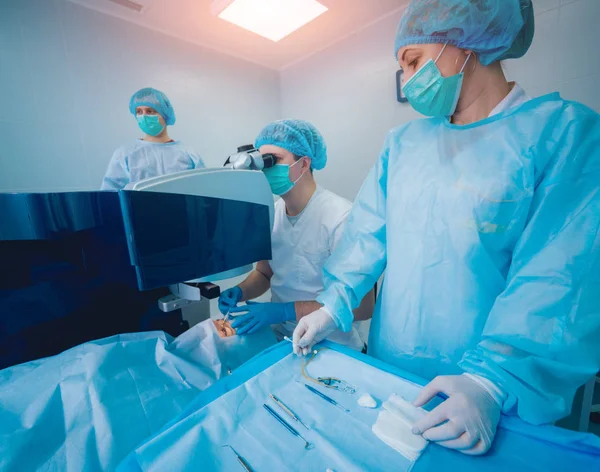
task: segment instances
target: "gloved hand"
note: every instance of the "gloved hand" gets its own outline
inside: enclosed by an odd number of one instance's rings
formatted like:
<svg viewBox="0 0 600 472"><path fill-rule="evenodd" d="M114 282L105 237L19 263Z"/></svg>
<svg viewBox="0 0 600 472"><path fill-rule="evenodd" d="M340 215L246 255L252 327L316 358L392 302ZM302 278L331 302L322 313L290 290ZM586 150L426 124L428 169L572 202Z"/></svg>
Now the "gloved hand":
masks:
<svg viewBox="0 0 600 472"><path fill-rule="evenodd" d="M493 441L500 418L502 406L494 397L494 393L466 375L439 376L424 387L413 404L419 407L424 405L441 392L449 396L446 400L426 415L413 426L412 433L421 434L426 439L447 448L456 449L465 454L474 455L481 455L488 451Z"/></svg>
<svg viewBox="0 0 600 472"><path fill-rule="evenodd" d="M309 353L314 345L326 338L337 329L337 325L331 316L324 309L320 309L302 318L299 322L293 333L294 353L299 356L303 356Z"/></svg>
<svg viewBox="0 0 600 472"><path fill-rule="evenodd" d="M231 326L236 330L236 334L241 335L254 333L266 326L296 319L295 307L293 302L285 303L261 303L248 301L246 305L232 308L229 313L249 312L245 315L236 316Z"/></svg>
<svg viewBox="0 0 600 472"><path fill-rule="evenodd" d="M235 307L241 300L243 296L242 290L238 285L223 292L219 297L218 302L218 306L220 311L223 315L227 315L231 309Z"/></svg>

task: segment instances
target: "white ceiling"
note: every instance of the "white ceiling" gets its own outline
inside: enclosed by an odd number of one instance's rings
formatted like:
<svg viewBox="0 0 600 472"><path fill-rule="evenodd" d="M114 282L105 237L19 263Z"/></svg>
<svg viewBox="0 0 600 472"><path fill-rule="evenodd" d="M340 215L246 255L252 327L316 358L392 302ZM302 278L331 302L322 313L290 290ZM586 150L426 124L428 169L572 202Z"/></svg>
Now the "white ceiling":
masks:
<svg viewBox="0 0 600 472"><path fill-rule="evenodd" d="M273 69L280 70L317 52L384 17L394 13L407 4L409 0L318 0L330 10L313 21L276 43L220 19L211 14L211 0L134 0L146 8L141 14L133 12L108 0L67 0L93 9L152 29L157 31L259 64Z"/></svg>

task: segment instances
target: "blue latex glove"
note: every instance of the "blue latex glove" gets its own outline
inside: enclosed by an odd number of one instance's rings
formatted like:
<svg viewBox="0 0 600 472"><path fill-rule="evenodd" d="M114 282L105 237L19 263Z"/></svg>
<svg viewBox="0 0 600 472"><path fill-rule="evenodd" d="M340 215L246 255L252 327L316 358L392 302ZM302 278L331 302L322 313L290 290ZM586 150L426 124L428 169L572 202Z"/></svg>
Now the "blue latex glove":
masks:
<svg viewBox="0 0 600 472"><path fill-rule="evenodd" d="M494 392L465 375L439 376L424 387L414 402L415 406L422 406L440 393L446 394L448 398L426 415L413 426L412 433L421 434L425 439L435 442L444 447L456 449L465 454L474 455L480 455L488 451L493 441L500 418L502 407Z"/></svg>
<svg viewBox="0 0 600 472"><path fill-rule="evenodd" d="M227 315L233 307L234 308L240 302L243 296L242 290L238 285L223 292L220 296L218 300L218 306L220 311L223 315Z"/></svg>
<svg viewBox="0 0 600 472"><path fill-rule="evenodd" d="M230 310L231 313L249 312L247 314L236 317L231 326L236 330L236 334L241 335L254 333L266 326L287 321L291 321L296 319L295 307L293 302L285 303L260 303L249 301L245 306L235 307Z"/></svg>

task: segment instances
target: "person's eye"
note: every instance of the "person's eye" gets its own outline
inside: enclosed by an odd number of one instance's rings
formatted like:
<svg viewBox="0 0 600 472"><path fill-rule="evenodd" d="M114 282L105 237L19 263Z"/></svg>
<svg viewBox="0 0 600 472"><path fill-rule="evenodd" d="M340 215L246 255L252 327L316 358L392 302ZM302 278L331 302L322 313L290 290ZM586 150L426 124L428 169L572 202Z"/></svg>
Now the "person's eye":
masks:
<svg viewBox="0 0 600 472"><path fill-rule="evenodd" d="M412 60L409 64L409 67L415 68L416 67L418 63L418 59L416 59Z"/></svg>

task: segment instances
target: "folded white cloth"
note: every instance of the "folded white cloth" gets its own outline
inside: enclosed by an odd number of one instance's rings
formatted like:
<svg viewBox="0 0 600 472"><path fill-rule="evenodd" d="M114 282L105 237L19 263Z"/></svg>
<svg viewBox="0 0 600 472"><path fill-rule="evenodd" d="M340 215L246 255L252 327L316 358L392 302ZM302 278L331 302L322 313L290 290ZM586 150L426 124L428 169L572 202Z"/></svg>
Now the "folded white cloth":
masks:
<svg viewBox="0 0 600 472"><path fill-rule="evenodd" d="M401 397L396 395L392 395L383 404L383 409L378 416L376 423L373 425L372 430L379 439L411 461L416 461L429 442L420 435L416 435L412 433L412 428L415 422L425 415L426 411L421 408L416 407Z"/></svg>

